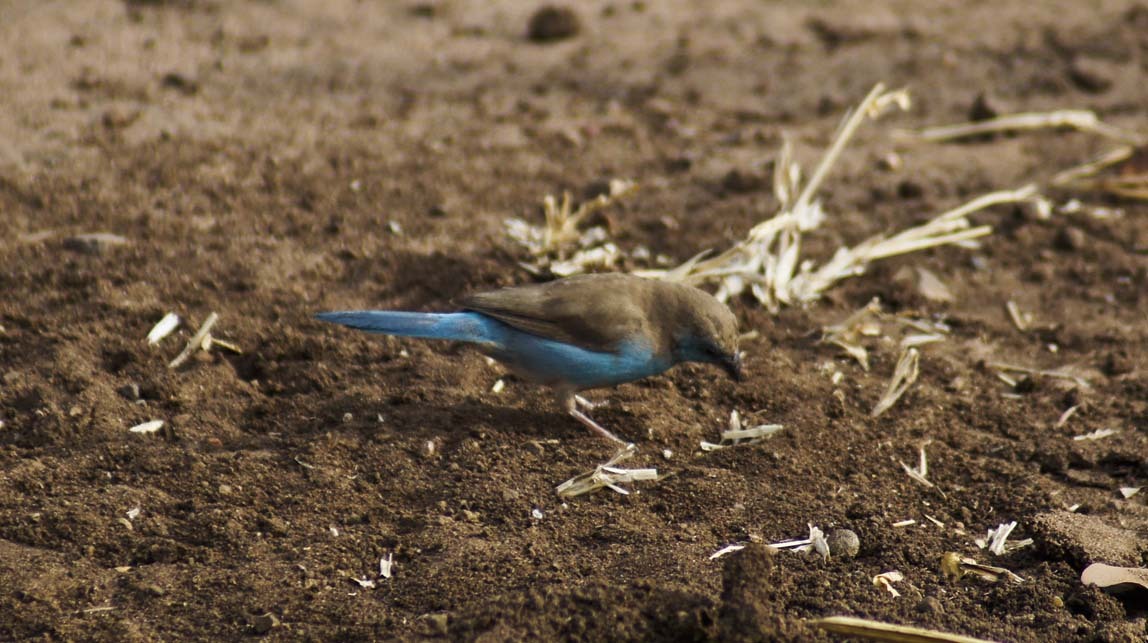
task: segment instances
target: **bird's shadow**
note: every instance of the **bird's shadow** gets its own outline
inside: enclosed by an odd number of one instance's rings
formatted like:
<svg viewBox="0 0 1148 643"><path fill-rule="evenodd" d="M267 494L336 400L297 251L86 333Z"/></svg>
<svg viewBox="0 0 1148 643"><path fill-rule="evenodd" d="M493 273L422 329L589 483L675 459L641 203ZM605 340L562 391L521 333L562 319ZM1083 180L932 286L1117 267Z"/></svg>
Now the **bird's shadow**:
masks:
<svg viewBox="0 0 1148 643"><path fill-rule="evenodd" d="M489 432L505 433L525 439L565 439L590 435L585 428L548 399L515 401L528 406L524 408L471 397L454 401L420 400L421 395L378 398L346 393L334 395L306 409L306 417L290 422L292 435L298 438L341 430L368 433L374 437L383 431L402 438L429 439L446 436L476 436ZM622 410L606 408L595 410L594 417L609 423L611 415L626 414Z"/></svg>

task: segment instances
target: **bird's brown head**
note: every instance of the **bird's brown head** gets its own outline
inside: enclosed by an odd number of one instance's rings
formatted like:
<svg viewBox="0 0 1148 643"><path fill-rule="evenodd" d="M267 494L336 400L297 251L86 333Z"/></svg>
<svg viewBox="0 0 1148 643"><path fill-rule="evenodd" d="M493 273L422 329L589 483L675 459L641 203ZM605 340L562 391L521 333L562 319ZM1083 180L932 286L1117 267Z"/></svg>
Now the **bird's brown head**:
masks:
<svg viewBox="0 0 1148 643"><path fill-rule="evenodd" d="M743 378L742 365L738 344L739 336L736 317L726 305L704 291L686 285L674 285L679 305L675 311L678 322L674 351L676 361L694 361L714 364L720 366L734 379L740 382Z"/></svg>

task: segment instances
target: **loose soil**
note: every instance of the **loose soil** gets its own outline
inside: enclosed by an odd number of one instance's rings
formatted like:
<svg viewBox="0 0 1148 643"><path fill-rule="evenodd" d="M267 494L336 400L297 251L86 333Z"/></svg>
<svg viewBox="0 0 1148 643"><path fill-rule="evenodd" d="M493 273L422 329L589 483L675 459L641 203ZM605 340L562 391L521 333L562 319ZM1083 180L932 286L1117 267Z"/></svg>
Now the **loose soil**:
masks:
<svg viewBox="0 0 1148 643"><path fill-rule="evenodd" d="M1112 146L1090 134L1050 131L952 144L898 147L892 129L961 121L975 112L1090 108L1121 128L1148 131L1148 5L1135 2L823 2L585 2L528 38L535 3L439 2L21 1L0 7L0 640L410 639L829 640L809 620L845 614L1007 641L1144 641L1147 598L1112 596L1078 581L1086 564L1148 565L1148 493L1125 499L1117 489L1148 485L1148 205L1081 194L1054 193L1057 204L1080 197L1085 207L1043 219L1028 208L998 207L974 217L996 229L977 249L944 248L888 260L832 289L823 300L770 315L748 298L731 302L746 332L747 382L727 382L717 370L696 365L593 396L609 402L594 417L640 445L632 466L656 466L664 479L563 501L554 487L612 456L614 448L556 410L549 393L513 379L496 395L500 369L466 347L373 337L314 322L312 312L360 307L444 310L463 292L535 280L503 225L509 216L541 221L540 198L567 190L580 199L608 178L635 178L643 188L602 215L619 247L681 261L707 248L724 248L776 210L769 170L784 137L810 168L844 112L879 81L912 89L914 110L863 128L822 191L829 219L803 248L815 260L876 233L899 230L986 192L1043 180ZM922 349L920 380L888 414L869 417L898 359L896 345L873 338L869 373L817 335L876 296L890 312L946 321L950 338ZM804 537L809 525L857 532L857 557L771 553L755 544ZM785 425L766 443L702 454L736 409L751 422ZM950 550L1013 570L1023 584L945 578L939 561ZM221 316L213 335L243 349L200 352L178 370L166 366L211 311ZM986 365L995 360L1051 370L1071 365L1090 385L1038 375L1008 387ZM996 557L973 544L989 529L1010 521L1033 545ZM925 299L914 282L917 267L935 273L953 292L951 303ZM186 320L177 335L148 347L146 332L169 310ZM931 489L904 474L926 444ZM905 575L896 598L870 579L892 569ZM1004 310L1010 299L1034 321L1019 332ZM129 433L129 427L158 418L167 424L156 434ZM77 241L83 233L121 234L127 243ZM736 541L753 546L715 561L709 555ZM381 557L394 556L393 577L377 578ZM1072 439L1100 428L1120 431L1102 440Z"/></svg>

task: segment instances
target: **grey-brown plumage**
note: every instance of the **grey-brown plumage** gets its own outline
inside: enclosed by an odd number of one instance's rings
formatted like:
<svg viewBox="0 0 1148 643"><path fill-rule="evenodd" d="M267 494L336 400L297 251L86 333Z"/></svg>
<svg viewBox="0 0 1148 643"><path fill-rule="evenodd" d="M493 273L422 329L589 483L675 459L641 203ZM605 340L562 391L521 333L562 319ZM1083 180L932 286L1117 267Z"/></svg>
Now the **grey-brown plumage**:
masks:
<svg viewBox="0 0 1148 643"><path fill-rule="evenodd" d="M647 337L655 352L672 355L678 349L688 352L710 350L705 359L684 359L675 361L706 361L725 366L738 358L737 320L728 307L703 291L688 285L624 274L611 273L582 275L540 284L513 287L473 294L459 301L463 308L485 314L525 332L595 351L616 351L621 342L636 337Z"/></svg>
<svg viewBox="0 0 1148 643"><path fill-rule="evenodd" d="M661 373L676 364L689 361L714 363L739 380L741 375L736 318L725 305L703 291L685 285L622 274L581 275L542 284L519 286L471 295L459 302L465 311L454 313L415 313L395 311L351 311L319 314L319 318L364 330L393 335L472 342L522 376L554 388L564 409L597 433L618 440L577 408L577 391L615 385Z"/></svg>

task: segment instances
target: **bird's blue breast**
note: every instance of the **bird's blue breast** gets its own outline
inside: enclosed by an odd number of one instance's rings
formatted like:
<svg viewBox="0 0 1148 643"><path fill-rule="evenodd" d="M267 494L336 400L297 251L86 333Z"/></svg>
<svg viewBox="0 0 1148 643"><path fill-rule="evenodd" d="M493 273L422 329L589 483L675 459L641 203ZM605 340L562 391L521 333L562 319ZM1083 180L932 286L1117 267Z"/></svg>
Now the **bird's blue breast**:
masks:
<svg viewBox="0 0 1148 643"><path fill-rule="evenodd" d="M648 341L638 338L623 341L611 352L594 351L521 331L502 322L478 313L469 313L480 318L489 341L483 344L484 351L521 375L535 381L553 386L569 386L578 390L611 386L640 379L661 373L673 365L669 355L659 355Z"/></svg>

